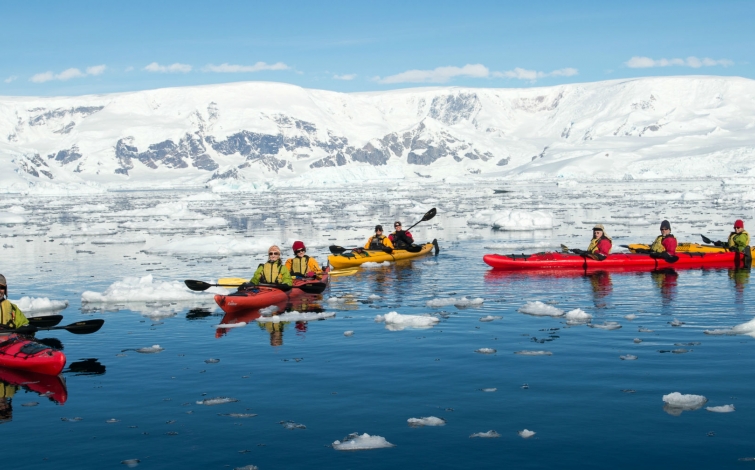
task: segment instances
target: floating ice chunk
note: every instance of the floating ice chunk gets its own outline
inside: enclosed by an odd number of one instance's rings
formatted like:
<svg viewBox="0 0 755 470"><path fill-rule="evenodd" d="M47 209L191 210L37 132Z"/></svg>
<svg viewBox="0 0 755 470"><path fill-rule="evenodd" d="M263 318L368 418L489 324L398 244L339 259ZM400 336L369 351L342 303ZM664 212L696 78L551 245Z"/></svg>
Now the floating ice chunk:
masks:
<svg viewBox="0 0 755 470"><path fill-rule="evenodd" d="M736 333L731 329L716 329L712 330L704 330L703 333L709 335L734 335L738 334Z"/></svg>
<svg viewBox="0 0 755 470"><path fill-rule="evenodd" d="M496 349L490 348L482 348L475 350L476 353L483 354L494 354L498 351Z"/></svg>
<svg viewBox="0 0 755 470"><path fill-rule="evenodd" d="M607 321L602 324L593 324L595 323L588 325L592 328L595 328L609 330L613 330L622 328L622 327L618 322L612 321Z"/></svg>
<svg viewBox="0 0 755 470"><path fill-rule="evenodd" d="M377 300L381 299L381 296L374 294L372 294L368 296L368 300Z"/></svg>
<svg viewBox="0 0 755 470"><path fill-rule="evenodd" d="M592 319L592 315L578 308L565 313L565 317L568 323L583 323L588 321Z"/></svg>
<svg viewBox="0 0 755 470"><path fill-rule="evenodd" d="M113 418L111 419L106 420L106 423L111 424L117 423L121 421L120 420Z"/></svg>
<svg viewBox="0 0 755 470"><path fill-rule="evenodd" d="M685 323L675 318L670 322L668 322L672 327L676 327L680 326L684 324Z"/></svg>
<svg viewBox="0 0 755 470"><path fill-rule="evenodd" d="M203 362L210 364L219 363L220 361L220 359L214 358L209 358L211 359L207 359Z"/></svg>
<svg viewBox="0 0 755 470"><path fill-rule="evenodd" d="M299 429L306 429L306 426L302 424L294 422L295 421L280 421L282 422L278 423L282 425L284 429L292 430Z"/></svg>
<svg viewBox="0 0 755 470"><path fill-rule="evenodd" d="M647 328L643 327L639 327L637 332L650 333L654 332L654 330Z"/></svg>
<svg viewBox="0 0 755 470"><path fill-rule="evenodd" d="M103 293L85 291L81 296L81 303L141 302L150 301L195 301L199 299L213 299L205 294L198 294L189 290L181 281L154 281L152 274L140 278L134 277L127 277L110 285Z"/></svg>
<svg viewBox="0 0 755 470"><path fill-rule="evenodd" d="M456 298L451 297L449 298L443 298L433 299L426 302L426 307L436 308L443 307L451 305L461 308L472 306L482 305L485 299L479 298L470 299L466 297Z"/></svg>
<svg viewBox="0 0 755 470"><path fill-rule="evenodd" d="M147 354L153 354L158 353L164 350L164 348L160 347L160 346L156 344L154 345L149 347L145 347L136 349L136 352Z"/></svg>
<svg viewBox="0 0 755 470"><path fill-rule="evenodd" d="M514 352L514 354L518 355L529 356L550 356L553 354L551 351L541 350L522 350Z"/></svg>
<svg viewBox="0 0 755 470"><path fill-rule="evenodd" d="M429 315L403 315L394 311L384 315L377 315L375 318L375 322L385 322L387 327L391 325L398 330L406 328L430 328L437 324L440 320L436 317Z"/></svg>
<svg viewBox="0 0 755 470"><path fill-rule="evenodd" d="M0 224L25 224L28 220L23 216L18 214L14 214L9 212L0 212Z"/></svg>
<svg viewBox="0 0 755 470"><path fill-rule="evenodd" d="M346 297L329 297L327 300L328 303L343 303L347 301L349 299Z"/></svg>
<svg viewBox="0 0 755 470"><path fill-rule="evenodd" d="M517 310L521 313L537 316L545 316L558 317L564 314L563 310L557 308L546 304L540 301L535 301L533 302L528 302L522 307Z"/></svg>
<svg viewBox="0 0 755 470"><path fill-rule="evenodd" d="M366 433L360 435L357 433L352 433L341 441L337 440L332 443L332 447L336 450L343 451L348 451L367 450L392 447L396 445L389 443L383 436L372 436Z"/></svg>
<svg viewBox="0 0 755 470"><path fill-rule="evenodd" d="M215 397L213 398L205 399L200 401L196 401L196 404L201 405L211 406L230 403L238 402L238 399L229 397Z"/></svg>
<svg viewBox="0 0 755 470"><path fill-rule="evenodd" d="M484 210L477 213L466 222L470 225L487 226L498 230L509 231L526 231L548 229L553 228L553 215L544 211L534 211L506 210L502 211Z"/></svg>
<svg viewBox="0 0 755 470"><path fill-rule="evenodd" d="M525 439L529 438L535 435L537 433L536 432L525 429L524 430L518 431L519 436L520 436Z"/></svg>
<svg viewBox="0 0 755 470"><path fill-rule="evenodd" d="M222 255L231 255L235 254L244 255L265 253L270 246L276 243L276 240L269 238L238 238L221 235L212 235L208 236L185 238L173 241L166 244L147 249L147 252L157 254L188 254L213 256Z"/></svg>
<svg viewBox="0 0 755 470"><path fill-rule="evenodd" d="M25 296L17 300L10 301L15 304L25 313L31 313L55 311L63 310L68 307L69 303L67 300L60 301L58 300L51 300L47 297L39 298Z"/></svg>
<svg viewBox="0 0 755 470"><path fill-rule="evenodd" d="M235 418L247 418L256 417L257 415L258 414L248 413L230 413L220 414L219 412L218 416L223 416Z"/></svg>
<svg viewBox="0 0 755 470"><path fill-rule="evenodd" d="M100 238L89 241L92 245L105 245L128 244L137 244L146 243L146 238L142 237L126 237L120 236L116 238Z"/></svg>
<svg viewBox="0 0 755 470"><path fill-rule="evenodd" d="M391 263L387 261L383 261L385 262L366 262L359 265L363 268L370 269L375 268L379 268L391 266Z"/></svg>
<svg viewBox="0 0 755 470"><path fill-rule="evenodd" d="M487 315L489 316L481 317L479 321L482 322L491 322L495 320L501 319L504 317L500 316L495 316Z"/></svg>
<svg viewBox="0 0 755 470"><path fill-rule="evenodd" d="M279 308L275 305L270 305L270 306L260 309L260 314L263 315L271 315L277 312Z"/></svg>
<svg viewBox="0 0 755 470"><path fill-rule="evenodd" d="M628 314L624 316L624 318L630 321L634 320L638 317L637 316L636 314Z"/></svg>
<svg viewBox="0 0 755 470"><path fill-rule="evenodd" d="M633 342L636 343L641 343L642 341L642 339L636 338L634 338Z"/></svg>
<svg viewBox="0 0 755 470"><path fill-rule="evenodd" d="M496 438L501 437L499 436L501 435L494 430L490 430L487 432L480 432L470 435L470 438Z"/></svg>
<svg viewBox="0 0 755 470"><path fill-rule="evenodd" d="M742 334L750 336L755 338L755 319L754 319L744 323L736 326L731 329L734 334Z"/></svg>
<svg viewBox="0 0 755 470"><path fill-rule="evenodd" d="M354 335L354 331L350 330L343 332L343 335L349 337Z"/></svg>
<svg viewBox="0 0 755 470"><path fill-rule="evenodd" d="M252 464L241 467L235 467L234 470L258 470L260 469L256 466L254 465L250 465Z"/></svg>
<svg viewBox="0 0 755 470"><path fill-rule="evenodd" d="M409 418L407 421L409 426L413 427L436 426L446 426L446 421L445 419L432 416L428 417L416 418Z"/></svg>
<svg viewBox="0 0 755 470"><path fill-rule="evenodd" d="M121 461L121 464L123 464L130 468L131 468L135 467L139 465L140 461L139 459L129 459Z"/></svg>
<svg viewBox="0 0 755 470"><path fill-rule="evenodd" d="M248 324L245 322L240 322L236 323L220 324L212 326L212 328L217 329L227 329L244 327Z"/></svg>
<svg viewBox="0 0 755 470"><path fill-rule="evenodd" d="M629 354L625 354L627 355L621 355L620 358L622 360L636 360L638 357L635 355Z"/></svg>
<svg viewBox="0 0 755 470"><path fill-rule="evenodd" d="M673 392L662 397L664 402L671 407L678 408L685 410L695 410L700 408L707 402L707 398L701 395L687 394L682 394L678 392Z"/></svg>
<svg viewBox="0 0 755 470"><path fill-rule="evenodd" d="M354 204L348 205L343 208L344 212L363 212L368 210L368 208L363 205L359 203Z"/></svg>
<svg viewBox="0 0 755 470"><path fill-rule="evenodd" d="M488 393L492 392L496 392L497 390L497 388L482 388L481 391L484 392L488 392Z"/></svg>
<svg viewBox="0 0 755 470"><path fill-rule="evenodd" d="M727 404L729 405L716 406L706 407L706 410L711 412L722 413L727 413L734 412L735 408L733 404Z"/></svg>
<svg viewBox="0 0 755 470"><path fill-rule="evenodd" d="M273 323L286 322L309 321L323 320L324 319L335 317L335 312L303 312L294 311L290 312L286 312L280 315L275 315L267 317L259 317L256 321L260 323L264 323L268 322Z"/></svg>

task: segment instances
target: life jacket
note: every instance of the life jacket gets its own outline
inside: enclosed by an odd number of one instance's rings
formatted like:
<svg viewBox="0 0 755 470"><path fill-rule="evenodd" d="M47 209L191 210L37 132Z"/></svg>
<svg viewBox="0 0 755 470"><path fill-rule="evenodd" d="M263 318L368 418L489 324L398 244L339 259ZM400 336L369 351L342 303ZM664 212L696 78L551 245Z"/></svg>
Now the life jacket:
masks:
<svg viewBox="0 0 755 470"><path fill-rule="evenodd" d="M271 284L279 283L281 274L280 275L282 263L279 258L276 262L267 262L261 265L263 268L261 277L259 282Z"/></svg>
<svg viewBox="0 0 755 470"><path fill-rule="evenodd" d="M606 239L607 240L611 243L611 248L612 246L612 239L609 237L605 235L605 232L601 237L597 239L593 238L590 243L587 250L590 253L597 253L599 244L602 239ZM609 247L609 251L610 253L610 249Z"/></svg>
<svg viewBox="0 0 755 470"><path fill-rule="evenodd" d="M380 236L375 235L371 237L368 250L382 250L385 246L383 242L383 241L386 237L382 235Z"/></svg>
<svg viewBox="0 0 755 470"><path fill-rule="evenodd" d="M12 329L16 329L16 309L14 305L7 299L3 299L0 303L0 324Z"/></svg>
<svg viewBox="0 0 755 470"><path fill-rule="evenodd" d="M305 276L309 269L308 269L310 257L306 255L302 257L295 256L292 260L291 275L296 275Z"/></svg>
<svg viewBox="0 0 755 470"><path fill-rule="evenodd" d="M740 245L742 249L743 248L749 245L750 237L747 231L743 230L741 233L733 232L730 233L727 246L731 249L736 249L738 252L740 249Z"/></svg>
<svg viewBox="0 0 755 470"><path fill-rule="evenodd" d="M404 248L412 245L413 241L410 234L409 236L407 231L401 231L401 236L395 230L389 237L393 243L395 248Z"/></svg>
<svg viewBox="0 0 755 470"><path fill-rule="evenodd" d="M670 235L662 236L664 235L659 235L652 244L650 248L650 251L655 253L659 253L666 252L666 250L662 243L663 240L670 237L675 238L673 234L668 234Z"/></svg>

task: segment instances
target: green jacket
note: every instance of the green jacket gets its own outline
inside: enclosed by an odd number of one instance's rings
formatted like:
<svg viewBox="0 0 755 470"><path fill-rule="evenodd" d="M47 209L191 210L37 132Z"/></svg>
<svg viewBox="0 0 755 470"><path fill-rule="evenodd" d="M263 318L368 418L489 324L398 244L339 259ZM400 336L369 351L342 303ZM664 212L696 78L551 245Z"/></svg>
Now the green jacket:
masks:
<svg viewBox="0 0 755 470"><path fill-rule="evenodd" d="M750 236L744 229L741 233L731 232L729 237L727 247L732 251L743 252L750 242Z"/></svg>
<svg viewBox="0 0 755 470"><path fill-rule="evenodd" d="M0 326L13 329L21 327L29 324L28 320L23 313L17 306L6 299L3 299L0 303Z"/></svg>
<svg viewBox="0 0 755 470"><path fill-rule="evenodd" d="M269 261L263 264L260 264L250 281L253 284L257 285L261 283L278 284L282 284L292 286L293 282L290 272L286 266L279 260L272 262Z"/></svg>

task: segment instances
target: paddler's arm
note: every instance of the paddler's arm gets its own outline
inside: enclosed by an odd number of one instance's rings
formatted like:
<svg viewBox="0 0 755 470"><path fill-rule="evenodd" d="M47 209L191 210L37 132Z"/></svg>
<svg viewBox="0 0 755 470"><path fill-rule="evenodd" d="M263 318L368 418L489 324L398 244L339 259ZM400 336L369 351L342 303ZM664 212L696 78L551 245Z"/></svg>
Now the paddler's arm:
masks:
<svg viewBox="0 0 755 470"><path fill-rule="evenodd" d="M255 285L257 285L260 283L260 279L263 273L263 264L260 264L259 266L252 277L249 282Z"/></svg>
<svg viewBox="0 0 755 470"><path fill-rule="evenodd" d="M280 284L284 284L289 286L293 286L293 281L290 272L287 267L284 265L280 267L279 279L280 277Z"/></svg>
<svg viewBox="0 0 755 470"><path fill-rule="evenodd" d="M11 304L15 312L15 319L14 321L16 328L20 328L29 324L28 320L18 306L12 303Z"/></svg>

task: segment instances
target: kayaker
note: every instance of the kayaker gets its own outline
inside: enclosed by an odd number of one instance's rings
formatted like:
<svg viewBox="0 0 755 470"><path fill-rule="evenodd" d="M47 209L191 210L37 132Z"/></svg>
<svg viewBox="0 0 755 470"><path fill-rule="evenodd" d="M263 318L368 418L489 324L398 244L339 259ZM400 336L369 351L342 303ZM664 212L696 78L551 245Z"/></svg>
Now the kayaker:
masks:
<svg viewBox="0 0 755 470"><path fill-rule="evenodd" d="M269 248L268 253L269 258L267 262L259 265L250 281L251 284L257 285L261 283L274 284L282 284L292 286L293 282L289 271L285 264L280 261L281 250L278 246L274 245Z"/></svg>
<svg viewBox="0 0 755 470"><path fill-rule="evenodd" d="M658 236L650 246L650 253L668 253L668 256L675 256L677 244L677 241L671 233L671 228L668 220L663 220L660 226L661 235Z"/></svg>
<svg viewBox="0 0 755 470"><path fill-rule="evenodd" d="M393 245L397 249L404 249L413 245L414 241L413 237L409 231L402 230L402 223L399 221L394 222L394 227L395 231L388 236Z"/></svg>
<svg viewBox="0 0 755 470"><path fill-rule="evenodd" d="M301 278L318 279L322 278L322 270L316 260L306 255L306 247L302 241L295 241L292 247L295 257L287 260L285 264L291 275L296 278Z"/></svg>
<svg viewBox="0 0 755 470"><path fill-rule="evenodd" d="M726 247L731 251L735 251L740 253L744 253L749 250L750 238L748 232L744 230L744 224L742 220L739 219L734 222L734 231L730 233Z"/></svg>
<svg viewBox="0 0 755 470"><path fill-rule="evenodd" d="M0 274L0 300L0 324L0 328L15 329L29 324L28 320L18 306L10 302L7 298L7 282L4 275Z"/></svg>
<svg viewBox="0 0 755 470"><path fill-rule="evenodd" d="M588 252L599 257L605 257L610 254L612 246L612 239L605 234L604 226L602 224L598 224L593 227L593 237L587 249Z"/></svg>
<svg viewBox="0 0 755 470"><path fill-rule="evenodd" d="M393 251L394 247L393 244L389 238L383 235L383 229L382 225L376 225L375 230L375 235L371 236L368 240L363 249L372 250L376 250L385 251L389 253Z"/></svg>

